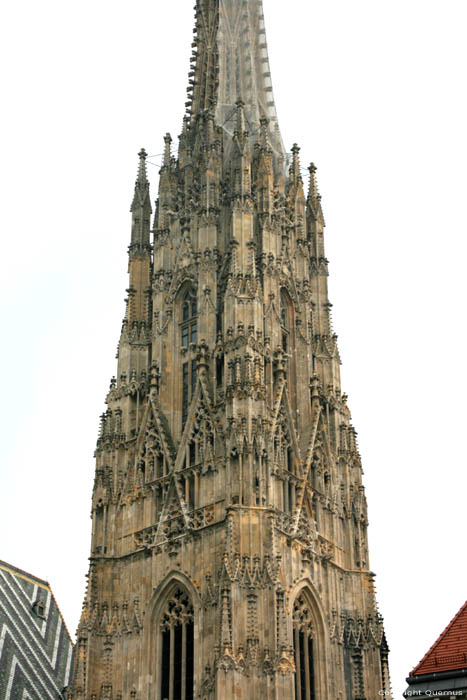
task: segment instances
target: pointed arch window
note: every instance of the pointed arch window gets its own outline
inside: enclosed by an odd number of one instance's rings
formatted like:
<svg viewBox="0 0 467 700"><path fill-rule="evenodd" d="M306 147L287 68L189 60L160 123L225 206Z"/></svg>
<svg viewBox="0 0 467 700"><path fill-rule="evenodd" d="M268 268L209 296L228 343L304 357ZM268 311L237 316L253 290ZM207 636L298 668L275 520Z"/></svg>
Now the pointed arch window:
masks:
<svg viewBox="0 0 467 700"><path fill-rule="evenodd" d="M295 601L293 611L294 650L296 671L295 674L295 700L315 700L315 680L313 650L313 628L311 610L308 602L303 592Z"/></svg>
<svg viewBox="0 0 467 700"><path fill-rule="evenodd" d="M160 696L161 700L193 700L194 694L193 686L194 666L194 611L190 597L185 590L177 586L168 599L162 614L160 623L162 640L161 647L162 651L160 663L161 692Z"/></svg>

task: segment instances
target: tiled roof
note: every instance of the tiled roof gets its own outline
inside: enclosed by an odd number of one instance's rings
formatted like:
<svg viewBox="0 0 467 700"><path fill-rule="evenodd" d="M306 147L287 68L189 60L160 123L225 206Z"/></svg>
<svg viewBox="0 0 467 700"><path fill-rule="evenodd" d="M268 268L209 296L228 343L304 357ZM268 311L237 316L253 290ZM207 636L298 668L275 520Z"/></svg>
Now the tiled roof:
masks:
<svg viewBox="0 0 467 700"><path fill-rule="evenodd" d="M423 658L410 674L410 676L417 676L425 674L436 673L467 668L467 601L455 616Z"/></svg>
<svg viewBox="0 0 467 700"><path fill-rule="evenodd" d="M71 640L48 582L0 560L0 697L9 700L15 698L41 698L41 700L59 700L63 698L62 691L69 681L73 649Z"/></svg>
<svg viewBox="0 0 467 700"><path fill-rule="evenodd" d="M0 559L0 569L8 572L25 580L33 583L43 588L49 588L48 582L36 576L5 562Z"/></svg>

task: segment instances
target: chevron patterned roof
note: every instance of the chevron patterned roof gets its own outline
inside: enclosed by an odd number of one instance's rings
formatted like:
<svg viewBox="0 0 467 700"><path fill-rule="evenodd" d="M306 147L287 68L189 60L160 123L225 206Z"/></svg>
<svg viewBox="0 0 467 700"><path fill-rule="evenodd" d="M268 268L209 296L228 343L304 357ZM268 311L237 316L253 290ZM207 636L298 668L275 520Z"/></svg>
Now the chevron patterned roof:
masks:
<svg viewBox="0 0 467 700"><path fill-rule="evenodd" d="M43 580L0 560L0 699L5 700L45 700L63 698L63 690L69 679L73 649L71 639L49 584Z"/></svg>

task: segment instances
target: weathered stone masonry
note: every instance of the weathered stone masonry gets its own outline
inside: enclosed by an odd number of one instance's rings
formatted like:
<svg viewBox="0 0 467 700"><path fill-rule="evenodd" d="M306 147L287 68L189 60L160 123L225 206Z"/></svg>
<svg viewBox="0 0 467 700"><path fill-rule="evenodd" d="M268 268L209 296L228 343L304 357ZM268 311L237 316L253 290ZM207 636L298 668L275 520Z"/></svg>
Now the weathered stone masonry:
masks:
<svg viewBox="0 0 467 700"><path fill-rule="evenodd" d="M133 201L127 307L119 343L117 376L112 378L96 450L96 472L92 502L93 525L89 579L79 629L70 699L209 700L227 699L374 700L382 690L390 694L386 643L368 559L367 512L359 454L345 394L341 392L337 340L332 331L323 233L324 223L314 164L309 167L309 186L305 193L297 145L288 156L282 144L273 99L260 0L198 0L186 111L176 157L167 134L153 221L144 149L141 153Z"/></svg>

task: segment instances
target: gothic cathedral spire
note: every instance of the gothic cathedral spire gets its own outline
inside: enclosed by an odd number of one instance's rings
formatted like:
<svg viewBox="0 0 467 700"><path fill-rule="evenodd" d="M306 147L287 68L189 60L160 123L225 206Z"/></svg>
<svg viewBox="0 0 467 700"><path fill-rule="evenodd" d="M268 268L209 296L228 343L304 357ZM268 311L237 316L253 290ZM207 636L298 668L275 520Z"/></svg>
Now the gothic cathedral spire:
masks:
<svg viewBox="0 0 467 700"><path fill-rule="evenodd" d="M69 700L277 700L369 700L390 694L386 641L369 568L366 503L356 435L340 382L340 360L331 322L323 232L324 224L315 166L311 164L308 192L304 188L298 145L287 156L282 143L273 99L261 0L197 0L193 49L185 114L176 157L167 133L152 228L145 150L141 150L133 200L127 307L119 345L117 377L112 379L96 449L96 472L92 501L93 521L89 581L79 628Z"/></svg>

